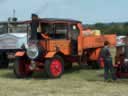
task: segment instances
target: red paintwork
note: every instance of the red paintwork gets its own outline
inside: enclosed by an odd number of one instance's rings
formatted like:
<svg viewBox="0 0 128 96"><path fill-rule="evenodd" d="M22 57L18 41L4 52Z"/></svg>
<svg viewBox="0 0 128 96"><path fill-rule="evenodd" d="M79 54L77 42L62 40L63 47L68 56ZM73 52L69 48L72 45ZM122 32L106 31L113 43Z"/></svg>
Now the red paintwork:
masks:
<svg viewBox="0 0 128 96"><path fill-rule="evenodd" d="M59 61L61 60L55 59L51 62L50 69L50 70L54 77L55 77L59 76L62 72L62 63Z"/></svg>

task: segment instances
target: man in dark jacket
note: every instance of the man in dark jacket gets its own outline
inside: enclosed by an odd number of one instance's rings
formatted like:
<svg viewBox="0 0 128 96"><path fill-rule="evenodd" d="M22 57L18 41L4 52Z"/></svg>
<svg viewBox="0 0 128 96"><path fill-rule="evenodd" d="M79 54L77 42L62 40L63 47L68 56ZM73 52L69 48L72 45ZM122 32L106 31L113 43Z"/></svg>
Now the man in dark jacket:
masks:
<svg viewBox="0 0 128 96"><path fill-rule="evenodd" d="M117 80L116 79L113 66L112 61L111 53L110 52L109 47L109 43L110 42L106 41L104 42L104 46L101 51L101 55L100 53L102 59L104 60L104 79L107 80L109 79L109 71L110 73L110 74L113 80Z"/></svg>

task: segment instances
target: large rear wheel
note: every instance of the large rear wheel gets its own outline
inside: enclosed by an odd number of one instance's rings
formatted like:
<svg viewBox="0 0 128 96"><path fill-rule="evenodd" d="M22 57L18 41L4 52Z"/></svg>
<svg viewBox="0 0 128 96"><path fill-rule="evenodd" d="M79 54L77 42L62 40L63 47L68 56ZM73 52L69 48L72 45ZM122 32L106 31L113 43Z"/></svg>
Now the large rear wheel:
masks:
<svg viewBox="0 0 128 96"><path fill-rule="evenodd" d="M45 70L48 76L48 77L53 78L58 78L59 77L63 74L64 70L64 62L62 58L60 57L62 56L57 55L55 56L51 59L47 59L45 62Z"/></svg>
<svg viewBox="0 0 128 96"><path fill-rule="evenodd" d="M29 69L30 61L28 58L18 57L17 56L14 64L14 74L15 74L17 78L26 78L32 76L32 74L33 72Z"/></svg>

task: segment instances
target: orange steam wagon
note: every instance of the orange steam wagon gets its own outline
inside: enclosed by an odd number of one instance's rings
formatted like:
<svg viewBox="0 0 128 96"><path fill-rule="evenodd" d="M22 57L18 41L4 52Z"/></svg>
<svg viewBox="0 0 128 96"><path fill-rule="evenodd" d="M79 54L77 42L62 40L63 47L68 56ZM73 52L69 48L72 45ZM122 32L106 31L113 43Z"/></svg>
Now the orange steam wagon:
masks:
<svg viewBox="0 0 128 96"><path fill-rule="evenodd" d="M37 28L33 26L32 31L34 28L38 31L36 32L37 38L35 39L30 39L32 34L28 32L28 43L24 46L24 50L16 52L15 57L16 55L16 61L14 65L14 73L18 78L22 78L31 76L33 72L38 71L38 72L45 71L49 78L55 78L60 77L63 73L65 68L71 68L73 62L78 62L79 65L90 65L96 67L100 67L100 63L97 63L99 59L99 55L100 51L103 46L104 41L108 40L113 47L116 43L116 35L110 35L90 36L84 36L83 33L83 29L82 24L80 21L65 19L56 19L48 18L44 18L39 20L39 24ZM27 21L24 23L28 23L29 24L33 22L31 21Z"/></svg>

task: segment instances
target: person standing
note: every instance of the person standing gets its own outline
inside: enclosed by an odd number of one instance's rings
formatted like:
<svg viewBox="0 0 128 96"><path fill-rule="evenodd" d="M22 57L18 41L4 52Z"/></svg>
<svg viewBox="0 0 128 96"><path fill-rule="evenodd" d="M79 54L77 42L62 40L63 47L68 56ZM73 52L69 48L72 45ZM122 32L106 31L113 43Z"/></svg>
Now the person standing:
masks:
<svg viewBox="0 0 128 96"><path fill-rule="evenodd" d="M104 79L107 80L109 79L109 73L111 75L112 79L112 80L116 80L114 69L112 61L112 57L110 51L110 45L109 47L110 43L107 41L105 41L104 44L104 46L101 51L100 57L103 59L104 63Z"/></svg>

